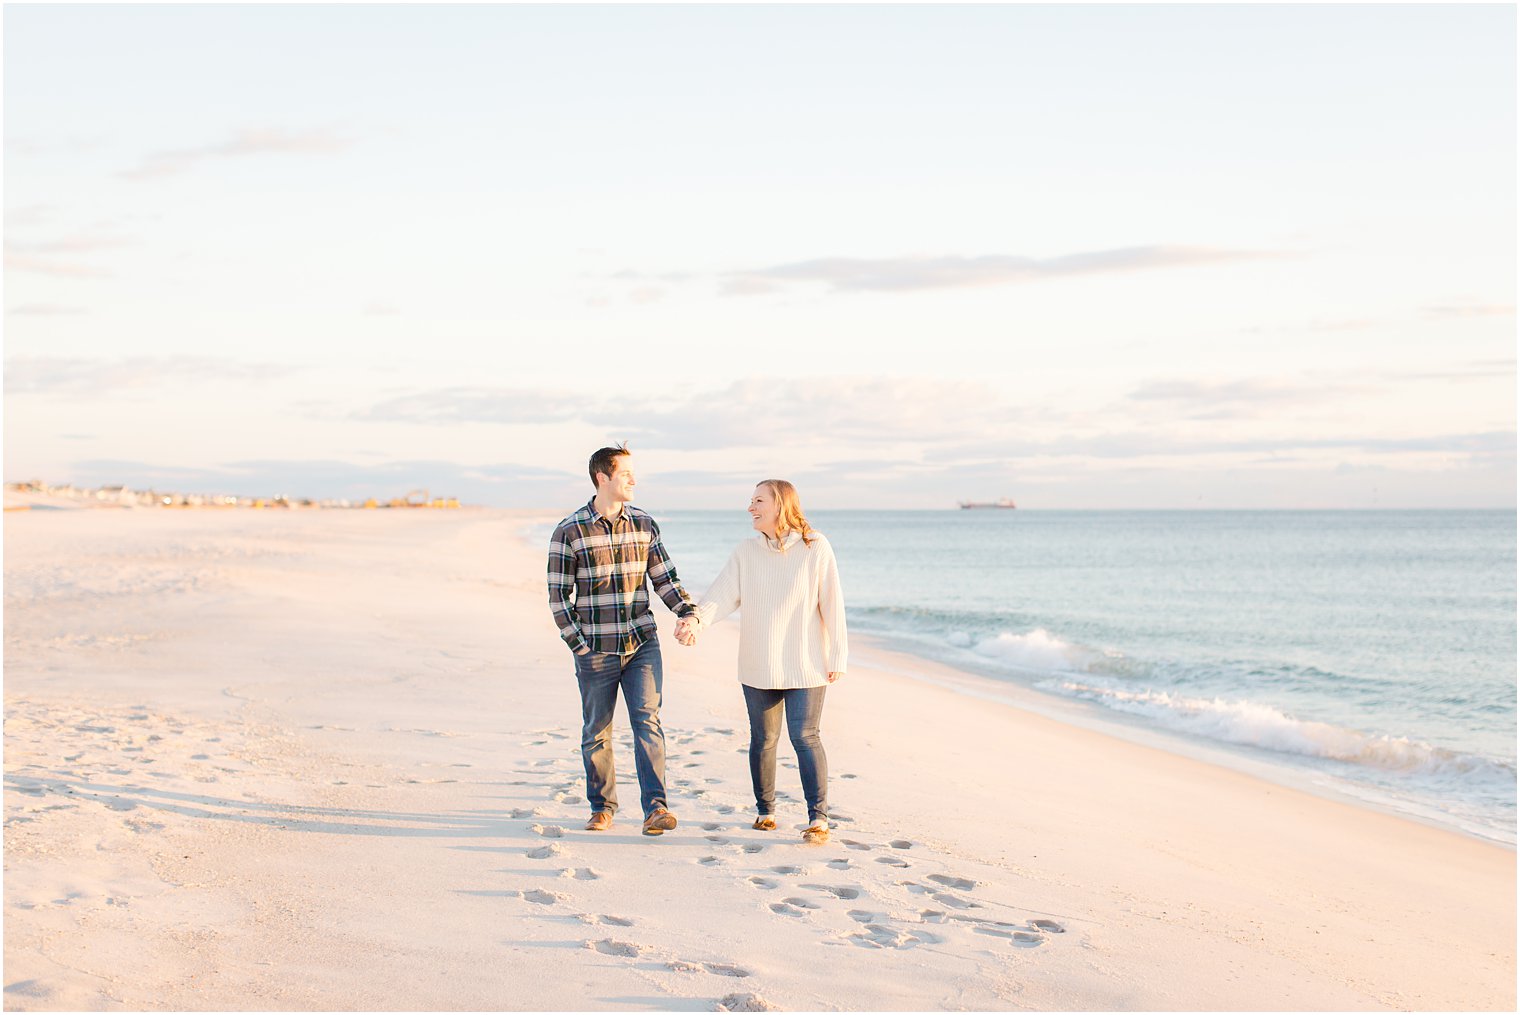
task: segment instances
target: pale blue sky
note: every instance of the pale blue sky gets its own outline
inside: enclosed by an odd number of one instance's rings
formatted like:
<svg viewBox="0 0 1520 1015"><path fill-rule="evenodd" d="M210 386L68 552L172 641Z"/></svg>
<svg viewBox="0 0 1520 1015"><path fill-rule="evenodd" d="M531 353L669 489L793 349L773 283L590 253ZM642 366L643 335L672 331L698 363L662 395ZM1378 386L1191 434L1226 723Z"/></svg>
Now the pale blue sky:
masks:
<svg viewBox="0 0 1520 1015"><path fill-rule="evenodd" d="M1513 506L1515 497L1515 27L1512 7L774 7L6 6L5 15L6 480L148 483L192 489L352 496L425 486L479 503L558 508L585 495L584 458L604 441L628 438L638 453L643 502L656 507L743 506L754 478L784 475L817 507L950 507L957 498L1012 496L1028 507Z"/></svg>

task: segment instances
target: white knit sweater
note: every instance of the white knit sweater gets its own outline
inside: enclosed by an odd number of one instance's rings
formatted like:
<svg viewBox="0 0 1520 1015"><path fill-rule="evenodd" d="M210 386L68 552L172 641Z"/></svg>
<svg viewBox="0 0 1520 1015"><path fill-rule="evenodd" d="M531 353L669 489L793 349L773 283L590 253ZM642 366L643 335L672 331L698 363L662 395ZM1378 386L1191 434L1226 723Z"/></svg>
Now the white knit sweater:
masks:
<svg viewBox="0 0 1520 1015"><path fill-rule="evenodd" d="M742 608L737 674L741 683L758 688L785 689L826 685L828 672L845 672L847 664L847 640L844 605L835 556L826 538L810 532L811 545L804 545L799 533L789 532L781 544L762 535L741 542L696 608L704 628Z"/></svg>

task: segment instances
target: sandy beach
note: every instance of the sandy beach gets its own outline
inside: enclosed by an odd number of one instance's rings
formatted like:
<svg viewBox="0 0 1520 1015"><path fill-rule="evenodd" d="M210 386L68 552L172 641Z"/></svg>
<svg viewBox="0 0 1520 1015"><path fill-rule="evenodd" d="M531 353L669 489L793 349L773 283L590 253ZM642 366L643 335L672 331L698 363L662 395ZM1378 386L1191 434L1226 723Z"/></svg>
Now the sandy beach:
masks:
<svg viewBox="0 0 1520 1015"><path fill-rule="evenodd" d="M687 650L671 638L674 618L659 604L672 806L681 826L658 839L640 836L626 716L618 717L619 778L625 807L609 833L585 833L578 704L570 657L553 628L544 590L542 549L520 535L550 512L29 510L5 515L5 1009L672 1010L1515 1010L1515 854L1512 850L1092 731L976 693L980 679L860 643L824 714L836 835L823 847L799 841L805 817L789 745L782 744L780 829L752 831L744 704L733 675L738 626L718 625Z"/></svg>

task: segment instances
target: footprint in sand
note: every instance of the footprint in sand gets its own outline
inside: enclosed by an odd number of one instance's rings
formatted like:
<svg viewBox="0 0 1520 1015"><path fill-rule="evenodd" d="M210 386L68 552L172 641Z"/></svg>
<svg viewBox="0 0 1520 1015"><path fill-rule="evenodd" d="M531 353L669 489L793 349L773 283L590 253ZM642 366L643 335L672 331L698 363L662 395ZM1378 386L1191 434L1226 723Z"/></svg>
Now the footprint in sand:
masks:
<svg viewBox="0 0 1520 1015"><path fill-rule="evenodd" d="M752 876L746 880L757 888L771 890L779 887L779 883L771 879L758 876Z"/></svg>
<svg viewBox="0 0 1520 1015"><path fill-rule="evenodd" d="M895 857L889 856L877 857L876 862L886 865L898 868L906 868L912 866L907 862Z"/></svg>
<svg viewBox="0 0 1520 1015"><path fill-rule="evenodd" d="M560 871L559 877L585 881L598 880L603 876L591 868L567 868Z"/></svg>
<svg viewBox="0 0 1520 1015"><path fill-rule="evenodd" d="M704 831L711 832L719 831L724 827L721 823L713 822L707 822L709 823L704 823L700 826Z"/></svg>
<svg viewBox="0 0 1520 1015"><path fill-rule="evenodd" d="M549 843L549 844L529 850L525 853L529 858L536 859L547 859L562 855L564 852L563 848L556 843Z"/></svg>
<svg viewBox="0 0 1520 1015"><path fill-rule="evenodd" d="M872 849L872 846L852 840L842 839L841 842L849 849L861 851L868 851Z"/></svg>
<svg viewBox="0 0 1520 1015"><path fill-rule="evenodd" d="M578 914L577 919L586 924L599 925L608 925L622 927L629 927L634 925L634 921L628 918L601 914Z"/></svg>
<svg viewBox="0 0 1520 1015"><path fill-rule="evenodd" d="M727 844L730 840L724 837L715 835L706 835L705 840L720 845Z"/></svg>
<svg viewBox="0 0 1520 1015"><path fill-rule="evenodd" d="M541 905L551 905L563 901L565 896L539 889L535 889L521 893L521 897L526 901Z"/></svg>
<svg viewBox="0 0 1520 1015"><path fill-rule="evenodd" d="M747 854L756 854L765 850L768 846L761 844L747 844L742 847L743 852Z"/></svg>
<svg viewBox="0 0 1520 1015"><path fill-rule="evenodd" d="M715 1010L719 1012L764 1012L780 1010L762 997L752 993L734 993L725 996L715 1004Z"/></svg>
<svg viewBox="0 0 1520 1015"><path fill-rule="evenodd" d="M793 865L780 865L769 868L774 873L785 875L799 875L805 873L805 869L801 867Z"/></svg>
<svg viewBox="0 0 1520 1015"><path fill-rule="evenodd" d="M853 920L861 924L884 923L889 919L888 915L884 913L852 909L848 911L847 915Z"/></svg>
<svg viewBox="0 0 1520 1015"><path fill-rule="evenodd" d="M827 862L827 866L833 869L842 870L849 869L851 862L847 859L835 859Z"/></svg>
<svg viewBox="0 0 1520 1015"><path fill-rule="evenodd" d="M892 949L900 950L916 947L923 944L935 944L941 941L940 937L926 931L909 929L899 930L883 924L867 924L862 932L849 936L849 940L862 947Z"/></svg>
<svg viewBox="0 0 1520 1015"><path fill-rule="evenodd" d="M851 886L832 886L813 884L804 884L802 887L831 894L842 900L855 900L861 896L861 889Z"/></svg>
<svg viewBox="0 0 1520 1015"><path fill-rule="evenodd" d="M707 963L703 962L702 967L714 975L738 978L747 978L752 974L747 970L731 964L721 963Z"/></svg>
<svg viewBox="0 0 1520 1015"><path fill-rule="evenodd" d="M1033 919L1028 922L1029 926L1041 931L1058 934L1065 933L1065 927L1053 921L1042 919Z"/></svg>
<svg viewBox="0 0 1520 1015"><path fill-rule="evenodd" d="M510 810L510 817L514 819L523 819L543 816L540 808L518 808Z"/></svg>
<svg viewBox="0 0 1520 1015"><path fill-rule="evenodd" d="M1043 943L1043 939L1040 935L1023 932L1015 932L1012 937L1011 943L1015 946L1025 948L1036 947Z"/></svg>
<svg viewBox="0 0 1520 1015"><path fill-rule="evenodd" d="M979 884L975 880L966 878L940 874L930 874L927 879L946 887L964 891L973 889Z"/></svg>
<svg viewBox="0 0 1520 1015"><path fill-rule="evenodd" d="M981 908L980 904L961 898L950 893L934 893L930 896L937 902L954 909L962 910L974 908Z"/></svg>
<svg viewBox="0 0 1520 1015"><path fill-rule="evenodd" d="M911 841L902 839L897 839L890 842L889 846L895 849L900 849L904 850L909 849L914 845Z"/></svg>
<svg viewBox="0 0 1520 1015"><path fill-rule="evenodd" d="M795 917L802 917L806 915L804 911L792 905L784 903L773 903L769 905L769 909L776 914L781 915Z"/></svg>
<svg viewBox="0 0 1520 1015"><path fill-rule="evenodd" d="M715 856L706 856L697 861L698 864L709 867L718 867L727 865L728 861Z"/></svg>
<svg viewBox="0 0 1520 1015"><path fill-rule="evenodd" d="M633 943L618 941L611 939L605 939L595 942L584 942L584 947L593 949L605 955L630 958L637 958L644 949L640 946Z"/></svg>
<svg viewBox="0 0 1520 1015"><path fill-rule="evenodd" d="M816 910L820 908L818 905L806 899L798 897L784 899L784 903L802 910Z"/></svg>
<svg viewBox="0 0 1520 1015"><path fill-rule="evenodd" d="M559 826L547 826L535 824L529 827L531 831L543 838L558 839L564 837L564 829Z"/></svg>

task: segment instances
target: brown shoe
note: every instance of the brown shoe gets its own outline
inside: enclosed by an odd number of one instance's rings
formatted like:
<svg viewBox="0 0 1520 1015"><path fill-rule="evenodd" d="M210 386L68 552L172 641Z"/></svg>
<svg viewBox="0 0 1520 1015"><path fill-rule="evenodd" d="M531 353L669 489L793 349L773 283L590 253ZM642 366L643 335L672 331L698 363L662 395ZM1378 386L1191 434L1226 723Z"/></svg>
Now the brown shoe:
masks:
<svg viewBox="0 0 1520 1015"><path fill-rule="evenodd" d="M803 831L802 836L805 842L813 844L822 844L828 842L830 834L828 825L826 821L821 821L811 825Z"/></svg>
<svg viewBox="0 0 1520 1015"><path fill-rule="evenodd" d="M674 829L677 825L676 817L663 807L658 807L645 818L642 830L645 835L657 836L668 830Z"/></svg>
<svg viewBox="0 0 1520 1015"><path fill-rule="evenodd" d="M611 826L613 818L613 813L609 811L599 811L594 813L584 827L586 830L595 831L602 831L606 830Z"/></svg>
<svg viewBox="0 0 1520 1015"><path fill-rule="evenodd" d="M753 824L753 829L766 831L775 830L777 826L773 817L769 815L759 815L755 820Z"/></svg>

